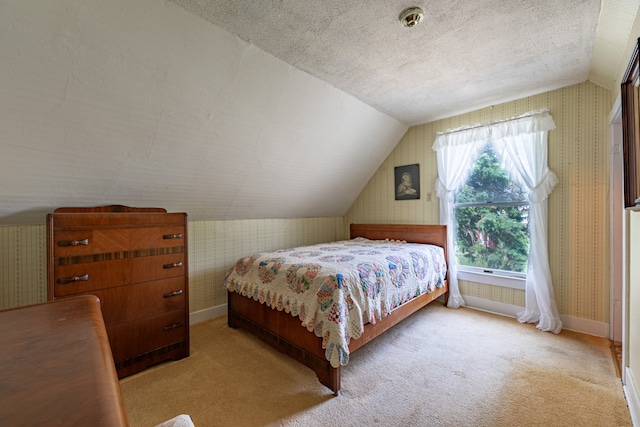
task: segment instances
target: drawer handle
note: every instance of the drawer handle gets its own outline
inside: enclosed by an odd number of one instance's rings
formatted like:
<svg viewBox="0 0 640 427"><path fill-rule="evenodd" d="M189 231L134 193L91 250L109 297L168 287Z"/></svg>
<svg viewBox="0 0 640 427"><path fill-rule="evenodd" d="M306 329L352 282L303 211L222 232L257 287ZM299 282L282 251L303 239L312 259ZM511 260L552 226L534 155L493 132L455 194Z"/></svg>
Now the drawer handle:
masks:
<svg viewBox="0 0 640 427"><path fill-rule="evenodd" d="M175 291L162 294L164 298L168 298L178 296L183 294L183 289Z"/></svg>
<svg viewBox="0 0 640 427"><path fill-rule="evenodd" d="M183 322L178 322L173 324L165 326L163 329L165 330L163 331L169 331L178 328L182 327L184 325Z"/></svg>
<svg viewBox="0 0 640 427"><path fill-rule="evenodd" d="M90 244L88 238L85 239L81 240L67 240L59 241L59 246L64 247L73 246L86 245Z"/></svg>
<svg viewBox="0 0 640 427"><path fill-rule="evenodd" d="M182 267L183 263L181 260L180 262L165 264L163 266L164 269L169 269L178 267Z"/></svg>
<svg viewBox="0 0 640 427"><path fill-rule="evenodd" d="M89 274L85 274L81 276L74 276L63 278L58 279L58 283L63 284L64 284L81 281L88 281L89 279Z"/></svg>
<svg viewBox="0 0 640 427"><path fill-rule="evenodd" d="M183 234L181 233L177 233L179 234L167 234L163 235L163 239L179 239L183 238Z"/></svg>

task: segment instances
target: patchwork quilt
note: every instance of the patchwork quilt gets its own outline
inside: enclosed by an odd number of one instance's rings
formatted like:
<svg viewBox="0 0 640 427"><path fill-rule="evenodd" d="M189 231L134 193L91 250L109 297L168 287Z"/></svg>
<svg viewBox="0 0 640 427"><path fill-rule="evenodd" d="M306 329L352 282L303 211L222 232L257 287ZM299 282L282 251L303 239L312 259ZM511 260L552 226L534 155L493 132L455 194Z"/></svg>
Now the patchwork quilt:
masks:
<svg viewBox="0 0 640 427"><path fill-rule="evenodd" d="M347 364L349 359L348 345L351 338L357 339L362 334L365 323L375 323L386 316L395 308L413 298L443 285L446 275L446 266L443 247L385 240L379 241L357 238L355 239L255 254L239 260L226 275L225 287L229 290L251 298L274 309L287 312L301 320L302 325L322 338L326 357L334 367Z"/></svg>

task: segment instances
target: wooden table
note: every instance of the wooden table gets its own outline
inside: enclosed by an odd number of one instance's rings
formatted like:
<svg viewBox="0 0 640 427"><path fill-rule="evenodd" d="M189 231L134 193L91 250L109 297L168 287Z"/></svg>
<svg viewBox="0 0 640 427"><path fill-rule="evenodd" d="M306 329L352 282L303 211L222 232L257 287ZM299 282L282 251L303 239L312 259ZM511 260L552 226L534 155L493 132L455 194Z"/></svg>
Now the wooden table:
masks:
<svg viewBox="0 0 640 427"><path fill-rule="evenodd" d="M8 310L0 311L0 426L29 426L52 425L77 426L128 426L119 384L100 308L100 302L95 296L80 296Z"/></svg>

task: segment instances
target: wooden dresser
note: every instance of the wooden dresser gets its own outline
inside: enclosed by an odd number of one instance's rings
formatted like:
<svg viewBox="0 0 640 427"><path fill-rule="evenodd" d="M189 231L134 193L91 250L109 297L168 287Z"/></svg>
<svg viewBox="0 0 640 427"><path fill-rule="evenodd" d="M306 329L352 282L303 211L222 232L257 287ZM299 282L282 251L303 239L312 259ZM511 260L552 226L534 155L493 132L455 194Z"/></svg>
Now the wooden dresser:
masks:
<svg viewBox="0 0 640 427"><path fill-rule="evenodd" d="M0 311L0 323L2 327L0 340L0 426L127 426L128 422L98 299L90 296L80 296L40 304Z"/></svg>
<svg viewBox="0 0 640 427"><path fill-rule="evenodd" d="M187 233L185 213L168 213L162 208L136 208L115 205L93 208L59 208L47 216L48 300L86 294L94 295L99 298L118 377L121 378L168 359L176 360L189 356L188 266L187 261Z"/></svg>

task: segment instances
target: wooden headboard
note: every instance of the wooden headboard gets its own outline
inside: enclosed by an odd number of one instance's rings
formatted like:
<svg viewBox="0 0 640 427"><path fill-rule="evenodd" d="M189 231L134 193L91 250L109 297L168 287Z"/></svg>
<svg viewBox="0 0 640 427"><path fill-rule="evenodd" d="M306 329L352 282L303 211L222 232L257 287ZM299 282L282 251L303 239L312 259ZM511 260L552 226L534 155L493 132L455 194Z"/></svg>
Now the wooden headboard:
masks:
<svg viewBox="0 0 640 427"><path fill-rule="evenodd" d="M436 245L444 248L446 258L447 252L447 233L445 225L421 225L399 224L350 224L350 238L362 237L373 240L382 240L387 239L403 240L412 243L419 243Z"/></svg>

